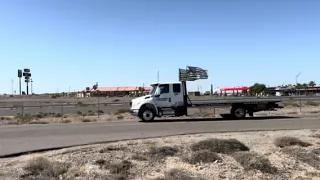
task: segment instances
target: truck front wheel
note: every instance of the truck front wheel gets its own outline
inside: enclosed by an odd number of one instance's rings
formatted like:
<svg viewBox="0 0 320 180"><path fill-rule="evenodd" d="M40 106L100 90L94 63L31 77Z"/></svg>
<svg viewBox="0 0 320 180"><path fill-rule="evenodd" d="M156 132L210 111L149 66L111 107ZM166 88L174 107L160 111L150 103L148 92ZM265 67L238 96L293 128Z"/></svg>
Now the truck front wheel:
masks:
<svg viewBox="0 0 320 180"><path fill-rule="evenodd" d="M144 107L140 110L139 114L139 118L143 121L146 122L146 121L150 121L154 120L155 116L155 114L153 110L145 107Z"/></svg>
<svg viewBox="0 0 320 180"><path fill-rule="evenodd" d="M231 115L237 119L241 119L245 118L246 114L246 110L244 108L240 107L233 107L231 110Z"/></svg>

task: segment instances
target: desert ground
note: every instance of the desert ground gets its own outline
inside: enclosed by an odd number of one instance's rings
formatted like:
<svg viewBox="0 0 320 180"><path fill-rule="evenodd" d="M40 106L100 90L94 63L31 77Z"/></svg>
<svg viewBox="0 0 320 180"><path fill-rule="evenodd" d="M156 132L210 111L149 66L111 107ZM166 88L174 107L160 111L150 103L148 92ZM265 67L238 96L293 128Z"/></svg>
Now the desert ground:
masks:
<svg viewBox="0 0 320 180"><path fill-rule="evenodd" d="M45 179L114 180L125 180L129 179L144 180L187 180L248 179L266 180L273 179L313 180L320 179L320 129L306 130L271 131L224 133L216 133L176 136L151 139L135 140L70 148L41 153L31 154L10 158L0 159L0 178L6 180L27 179L25 180Z"/></svg>
<svg viewBox="0 0 320 180"><path fill-rule="evenodd" d="M66 105L62 106L38 107L12 108L0 108L0 125L13 124L37 124L60 123L68 123L91 122L99 121L138 120L138 119L130 115L128 111L130 107L129 104L124 103L118 99L115 103L119 105L101 104L99 106L81 102L77 106L69 107ZM254 116L293 115L307 115L320 116L320 101L301 101L302 105L300 109L300 102L295 100L287 100L280 103L285 108L274 111L266 111L255 113ZM188 119L197 117L215 118L220 117L220 114L229 113L231 108L217 108L211 107L202 109L196 108L189 108L189 116L185 117L178 117L184 119ZM62 102L56 101L57 105Z"/></svg>

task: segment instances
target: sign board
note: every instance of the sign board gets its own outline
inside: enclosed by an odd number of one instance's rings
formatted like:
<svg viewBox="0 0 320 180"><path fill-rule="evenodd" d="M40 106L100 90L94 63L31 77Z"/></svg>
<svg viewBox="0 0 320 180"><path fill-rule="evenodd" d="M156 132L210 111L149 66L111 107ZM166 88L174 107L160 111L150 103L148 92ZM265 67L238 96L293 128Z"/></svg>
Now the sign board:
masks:
<svg viewBox="0 0 320 180"><path fill-rule="evenodd" d="M203 79L208 79L208 75L207 70L202 69L202 68L190 66L186 66L188 67L185 69L179 69L179 81L193 81Z"/></svg>

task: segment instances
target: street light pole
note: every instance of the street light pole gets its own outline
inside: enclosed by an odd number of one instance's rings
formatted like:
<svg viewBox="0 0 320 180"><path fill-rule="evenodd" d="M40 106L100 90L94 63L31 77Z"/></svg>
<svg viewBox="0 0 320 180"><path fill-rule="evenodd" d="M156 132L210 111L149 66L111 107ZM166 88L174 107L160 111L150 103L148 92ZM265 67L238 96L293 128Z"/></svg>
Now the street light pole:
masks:
<svg viewBox="0 0 320 180"><path fill-rule="evenodd" d="M300 113L302 112L302 108L301 95L301 91L299 87L299 101ZM298 77L300 76L301 72L299 72L296 76L296 90L298 86Z"/></svg>

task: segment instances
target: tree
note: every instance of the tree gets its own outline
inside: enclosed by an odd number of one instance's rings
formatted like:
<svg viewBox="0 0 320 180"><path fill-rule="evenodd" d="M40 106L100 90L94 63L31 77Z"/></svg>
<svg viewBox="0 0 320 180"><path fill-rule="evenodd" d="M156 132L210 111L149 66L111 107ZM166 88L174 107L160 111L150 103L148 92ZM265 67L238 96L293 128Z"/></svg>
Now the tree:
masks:
<svg viewBox="0 0 320 180"><path fill-rule="evenodd" d="M264 84L256 83L252 86L251 86L249 90L251 95L257 95L263 93L266 89L266 85Z"/></svg>
<svg viewBox="0 0 320 180"><path fill-rule="evenodd" d="M309 84L310 88L311 87L317 86L316 85L315 81L310 81Z"/></svg>

